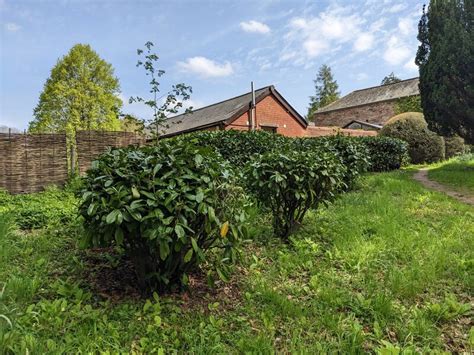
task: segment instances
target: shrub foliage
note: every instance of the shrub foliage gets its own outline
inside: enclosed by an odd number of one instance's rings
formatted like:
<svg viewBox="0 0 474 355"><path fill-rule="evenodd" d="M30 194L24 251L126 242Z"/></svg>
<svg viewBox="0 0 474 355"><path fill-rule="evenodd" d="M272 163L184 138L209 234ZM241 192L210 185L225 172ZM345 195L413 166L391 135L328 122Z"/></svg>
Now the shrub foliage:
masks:
<svg viewBox="0 0 474 355"><path fill-rule="evenodd" d="M426 122L424 119L423 114L415 112L409 112L393 116L381 130L380 135L385 136L402 139L408 143L408 150L411 162L415 164L424 163L431 163L444 159L445 154L444 139L435 133L429 130Z"/></svg>
<svg viewBox="0 0 474 355"><path fill-rule="evenodd" d="M209 257L212 249L220 252L214 253L216 270L221 278L227 278L228 266L237 256L237 242L243 231L242 223L244 215L234 212L235 194L228 183L229 177L227 164L218 156L208 149L200 148L181 140L175 141L162 141L155 147L116 149L102 155L87 173L80 209L86 233L82 244L86 247L115 245L123 248L133 263L142 291L161 290L186 286L189 272Z"/></svg>
<svg viewBox="0 0 474 355"><path fill-rule="evenodd" d="M366 137L359 137L360 141L364 143L368 150L370 163L369 170L373 172L379 172L395 170L400 168L404 163L408 161L408 145L405 141L395 138L380 136L368 136Z"/></svg>
<svg viewBox="0 0 474 355"><path fill-rule="evenodd" d="M449 137L444 137L445 143L445 157L448 159L461 154L465 153L467 149L466 148L465 143L463 138L456 135L455 136Z"/></svg>
<svg viewBox="0 0 474 355"><path fill-rule="evenodd" d="M340 187L345 190L351 189L359 176L366 171L369 165L369 155L368 150L364 143L354 137L338 135L315 138L300 138L294 140L291 149L304 152L314 152L318 153L327 151L332 152L338 156L341 162L345 167L343 174L343 183Z"/></svg>
<svg viewBox="0 0 474 355"><path fill-rule="evenodd" d="M287 144L289 138L279 135L263 131L254 131L246 132L234 130L227 130L223 131L202 131L178 137L175 139L191 141L197 145L209 147L219 154L225 159L230 162L232 167L242 168L253 156L263 154L272 151L276 149L280 149Z"/></svg>
<svg viewBox="0 0 474 355"><path fill-rule="evenodd" d="M272 211L273 216L274 233L285 240L300 226L306 212L311 208L316 209L320 204L324 204L331 200L340 189L346 168L340 163L339 157L329 151L323 152L309 152L292 150L282 153L273 152L265 154L249 163L245 170L245 177L248 188L257 198L260 205Z"/></svg>

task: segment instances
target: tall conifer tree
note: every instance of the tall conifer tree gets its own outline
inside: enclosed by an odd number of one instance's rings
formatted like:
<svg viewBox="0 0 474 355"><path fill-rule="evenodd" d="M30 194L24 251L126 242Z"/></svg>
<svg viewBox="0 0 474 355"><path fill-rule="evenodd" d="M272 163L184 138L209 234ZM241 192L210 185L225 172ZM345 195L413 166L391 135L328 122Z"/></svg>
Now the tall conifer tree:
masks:
<svg viewBox="0 0 474 355"><path fill-rule="evenodd" d="M340 94L338 90L338 86L337 82L334 78L331 69L328 65L322 65L319 70L317 77L314 81L315 87L315 95L310 97L310 102L307 116L308 120L311 120L318 109L327 105L337 100Z"/></svg>
<svg viewBox="0 0 474 355"><path fill-rule="evenodd" d="M420 43L416 58L416 63L419 67L420 73L420 85L421 103L425 117L430 129L446 136L458 134L468 142L474 143L474 0L431 0L428 9L423 8L423 14L419 23L418 39Z"/></svg>

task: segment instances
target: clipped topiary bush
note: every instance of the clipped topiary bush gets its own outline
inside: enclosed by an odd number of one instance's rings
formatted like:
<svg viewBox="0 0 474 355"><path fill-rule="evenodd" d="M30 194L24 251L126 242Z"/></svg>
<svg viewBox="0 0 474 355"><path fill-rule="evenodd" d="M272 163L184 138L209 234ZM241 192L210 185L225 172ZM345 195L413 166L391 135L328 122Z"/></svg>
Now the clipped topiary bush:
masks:
<svg viewBox="0 0 474 355"><path fill-rule="evenodd" d="M221 155L225 159L229 161L233 167L242 168L249 160L253 155L266 153L278 149L287 144L289 138L276 134L259 130L257 131L250 131L224 130L222 131L203 131L192 133L178 137L175 139L191 141L196 145L209 147Z"/></svg>
<svg viewBox="0 0 474 355"><path fill-rule="evenodd" d="M380 132L380 136L385 136L402 139L408 143L408 152L411 162L415 164L436 162L445 158L445 152L444 139L428 129L427 124L422 113L414 112L407 112L392 117L384 126Z"/></svg>
<svg viewBox="0 0 474 355"><path fill-rule="evenodd" d="M315 209L321 204L325 204L332 200L341 187L346 168L342 165L338 156L329 151L314 152L306 151L289 150L283 153L272 152L255 159L246 166L244 174L248 188L256 197L259 204L273 213L273 225L275 234L286 241L289 237L300 225L306 213L310 208Z"/></svg>
<svg viewBox="0 0 474 355"><path fill-rule="evenodd" d="M186 286L189 272L208 259L212 250L220 252L214 255L217 274L224 280L227 276L230 264L237 258L237 243L243 232L242 222L244 218L238 201L244 195L229 184L230 177L227 163L209 149L200 148L182 140L164 140L154 147L114 149L102 155L92 166L84 180L84 187L79 211L84 219L85 236L82 241L83 247L116 246L122 247L134 265L140 287L143 291L160 290Z"/></svg>
<svg viewBox="0 0 474 355"><path fill-rule="evenodd" d="M408 145L405 141L395 138L380 136L369 136L365 137L359 137L359 140L368 148L370 165L369 171L376 172L390 171L399 168L408 161Z"/></svg>
<svg viewBox="0 0 474 355"><path fill-rule="evenodd" d="M294 149L298 151L315 152L329 151L334 153L339 157L341 162L346 168L344 172L343 179L344 184L340 186L344 190L348 190L353 187L358 177L363 173L367 171L369 164L369 153L367 147L359 140L355 137L351 137L339 135L314 138L298 138L294 139L290 149Z"/></svg>
<svg viewBox="0 0 474 355"><path fill-rule="evenodd" d="M464 154L466 152L466 148L465 143L463 138L459 136L453 136L451 137L444 137L445 143L445 155L446 159L447 159L460 155Z"/></svg>

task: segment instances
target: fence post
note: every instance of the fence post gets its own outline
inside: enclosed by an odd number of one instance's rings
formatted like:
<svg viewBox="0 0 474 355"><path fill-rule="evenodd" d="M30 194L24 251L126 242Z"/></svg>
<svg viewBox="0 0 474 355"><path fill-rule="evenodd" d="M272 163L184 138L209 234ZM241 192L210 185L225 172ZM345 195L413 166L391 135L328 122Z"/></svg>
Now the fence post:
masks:
<svg viewBox="0 0 474 355"><path fill-rule="evenodd" d="M71 144L70 153L71 168L70 175L73 176L74 176L76 167L75 160L75 155L76 157L75 150L76 148L74 144Z"/></svg>

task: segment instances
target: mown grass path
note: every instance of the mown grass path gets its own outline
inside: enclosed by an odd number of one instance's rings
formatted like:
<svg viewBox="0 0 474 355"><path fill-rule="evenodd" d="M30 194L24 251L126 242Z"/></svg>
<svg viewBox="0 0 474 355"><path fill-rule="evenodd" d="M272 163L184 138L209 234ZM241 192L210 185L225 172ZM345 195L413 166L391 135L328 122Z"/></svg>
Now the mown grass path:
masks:
<svg viewBox="0 0 474 355"><path fill-rule="evenodd" d="M433 189L446 194L462 202L467 204L474 205L474 196L464 193L459 192L452 189L445 185L443 185L435 181L429 179L428 174L428 168L423 168L413 175L414 179L422 183L426 188Z"/></svg>

